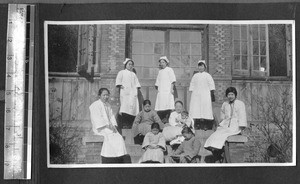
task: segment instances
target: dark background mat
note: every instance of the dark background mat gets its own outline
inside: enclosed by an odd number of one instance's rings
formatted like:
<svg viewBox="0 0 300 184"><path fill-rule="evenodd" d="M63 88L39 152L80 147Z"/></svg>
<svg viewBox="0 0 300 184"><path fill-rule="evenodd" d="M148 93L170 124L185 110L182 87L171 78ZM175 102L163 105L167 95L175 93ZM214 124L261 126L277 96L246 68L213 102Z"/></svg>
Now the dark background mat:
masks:
<svg viewBox="0 0 300 184"><path fill-rule="evenodd" d="M36 42L35 52L34 81L33 137L32 179L27 181L15 180L3 180L3 140L4 105L4 101L0 101L0 183L7 184L69 184L112 183L216 183L222 184L241 183L286 183L291 184L296 183L300 183L299 167L223 167L171 168L110 168L68 169L55 169L47 168L46 137L46 129L44 69L44 21L49 20L63 21L82 20L191 20L296 20L296 59L300 52L297 46L300 42L297 33L300 33L300 3L294 3L224 4L194 3L128 3L122 4L116 3L112 4L106 3L102 4L37 4L37 11L35 36ZM7 13L7 4L0 4L0 60L1 64L0 69L0 90L4 90L5 86L5 67L6 39ZM299 150L299 143L297 143L297 150ZM300 67L296 66L296 71Z"/></svg>

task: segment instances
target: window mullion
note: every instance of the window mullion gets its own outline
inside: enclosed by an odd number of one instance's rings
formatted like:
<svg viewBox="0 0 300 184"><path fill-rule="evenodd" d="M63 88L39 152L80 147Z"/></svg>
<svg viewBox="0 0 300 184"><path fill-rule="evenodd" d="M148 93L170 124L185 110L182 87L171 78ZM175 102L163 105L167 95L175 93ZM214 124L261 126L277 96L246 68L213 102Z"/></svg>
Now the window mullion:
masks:
<svg viewBox="0 0 300 184"><path fill-rule="evenodd" d="M268 25L265 25L265 31L266 39L265 37L266 47L266 63L267 71L266 69L267 75L267 76L271 76L269 74L270 69L269 58L269 36L268 31L269 33L268 29Z"/></svg>
<svg viewBox="0 0 300 184"><path fill-rule="evenodd" d="M248 41L248 66L249 76L252 76L253 64L253 37L252 26L248 25L247 26L248 38L247 43Z"/></svg>

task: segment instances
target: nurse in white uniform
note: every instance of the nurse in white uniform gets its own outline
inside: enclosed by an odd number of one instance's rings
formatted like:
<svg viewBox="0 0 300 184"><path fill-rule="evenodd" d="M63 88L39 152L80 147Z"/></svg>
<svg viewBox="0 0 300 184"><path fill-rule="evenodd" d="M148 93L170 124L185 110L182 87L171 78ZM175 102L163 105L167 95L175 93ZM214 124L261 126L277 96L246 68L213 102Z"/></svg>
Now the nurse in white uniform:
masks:
<svg viewBox="0 0 300 184"><path fill-rule="evenodd" d="M201 123L200 129L212 129L213 120L212 101L214 101L214 96L215 84L213 79L211 75L205 71L207 67L206 68L206 64L204 60L200 60L198 63L198 67L199 71L198 73L194 74L190 83L189 91L191 92L190 109L189 108L190 117L194 119L196 128L197 129L198 124Z"/></svg>
<svg viewBox="0 0 300 184"><path fill-rule="evenodd" d="M128 128L130 129L134 120L139 111L138 90L141 86L133 68L134 64L133 60L126 58L124 62L123 61L124 66L124 70L119 71L119 72L116 79L116 86L120 88L120 109L119 113L122 115L122 123L123 127L121 128Z"/></svg>
<svg viewBox="0 0 300 184"><path fill-rule="evenodd" d="M221 122L218 127L216 131L206 140L204 147L205 148L212 151L216 160L220 160L222 156L221 156L224 151L224 144L229 136L234 135L241 133L241 131L247 127L247 121L245 105L242 101L236 99L237 94L237 90L233 87L229 87L226 91L226 96L229 100L224 102L221 108L221 112L220 116Z"/></svg>
<svg viewBox="0 0 300 184"><path fill-rule="evenodd" d="M157 113L163 122L164 122L165 119L168 119L171 112L175 107L174 106L174 87L176 80L176 78L173 69L168 66L170 62L165 55L159 59L159 63L160 69L157 77L156 80L155 86L158 91L155 105L155 109Z"/></svg>
<svg viewBox="0 0 300 184"><path fill-rule="evenodd" d="M123 163L128 162L128 156L126 150L124 141L122 137L117 130L117 125L114 114L113 114L111 106L108 102L110 93L107 88L101 88L98 94L100 99L92 103L89 108L92 125L92 128L95 134L104 137L104 141L102 147L101 153L102 163Z"/></svg>

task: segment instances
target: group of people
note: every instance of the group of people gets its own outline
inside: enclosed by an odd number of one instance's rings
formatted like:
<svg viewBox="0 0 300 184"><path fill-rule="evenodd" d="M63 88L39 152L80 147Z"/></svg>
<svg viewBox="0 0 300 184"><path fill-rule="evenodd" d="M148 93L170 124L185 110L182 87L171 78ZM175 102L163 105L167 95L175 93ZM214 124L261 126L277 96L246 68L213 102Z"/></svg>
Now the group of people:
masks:
<svg viewBox="0 0 300 184"><path fill-rule="evenodd" d="M206 72L207 65L203 59L198 62L198 68L199 72L194 74L191 80L189 90L191 93L191 98L189 112L183 109L183 102L174 100L174 93L176 78L174 71L169 65L170 62L165 55L158 60L160 69L156 79L155 86L157 90L157 94L154 111L151 109L151 100L146 100L140 105L139 90L141 86L135 72L133 60L126 58L124 62L124 69L119 72L116 79L116 85L120 90L120 108L119 113L122 118L122 124L127 124L131 125L135 143L140 144L145 151L139 162L172 162L180 162L185 163L194 162L200 148L200 141L195 136L195 127L200 121L206 125L205 129L211 127L213 118L212 103L215 99L214 93L215 87L214 81L210 74ZM102 159L102 163L122 163L126 162L128 156L123 138L116 129L117 125L116 120L108 101L110 91L106 88L100 88L99 93L100 99L94 102L90 107L91 120L95 134L104 136L104 141L101 153ZM216 130L207 140L204 147L214 153L219 154L228 136L238 134L247 125L245 107L244 103L236 99L237 93L235 87L231 87L226 90L226 96L229 100L224 102L221 109L221 122ZM179 144L179 147L165 159L164 152L166 149L166 142L172 145Z"/></svg>

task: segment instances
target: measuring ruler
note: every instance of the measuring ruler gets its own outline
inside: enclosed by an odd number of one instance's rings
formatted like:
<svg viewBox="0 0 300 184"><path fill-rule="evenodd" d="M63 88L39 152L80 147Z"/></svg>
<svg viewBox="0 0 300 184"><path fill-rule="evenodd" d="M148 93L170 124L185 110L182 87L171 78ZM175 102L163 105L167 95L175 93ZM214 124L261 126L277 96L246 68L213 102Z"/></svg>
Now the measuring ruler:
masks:
<svg viewBox="0 0 300 184"><path fill-rule="evenodd" d="M33 86L34 33L34 6L22 4L8 4L8 11L7 36L6 59L6 75L5 98L5 111L4 134L4 179L31 179L31 161L32 115L32 104L33 98L32 94Z"/></svg>

